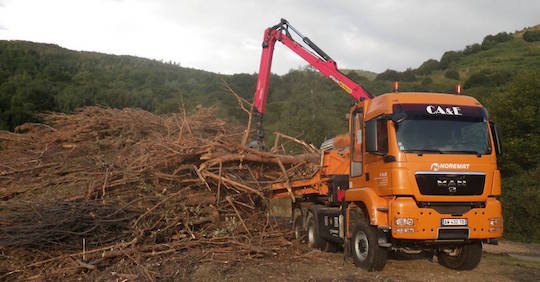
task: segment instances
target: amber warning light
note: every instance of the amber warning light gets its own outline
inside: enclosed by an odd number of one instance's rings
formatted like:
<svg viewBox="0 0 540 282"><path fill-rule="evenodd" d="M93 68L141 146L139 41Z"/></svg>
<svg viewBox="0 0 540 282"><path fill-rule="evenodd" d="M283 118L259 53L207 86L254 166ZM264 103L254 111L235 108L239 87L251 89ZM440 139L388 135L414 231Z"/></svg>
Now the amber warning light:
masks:
<svg viewBox="0 0 540 282"><path fill-rule="evenodd" d="M394 81L393 84L393 92L399 92L399 83L398 81Z"/></svg>
<svg viewBox="0 0 540 282"><path fill-rule="evenodd" d="M461 95L462 93L462 88L461 84L457 84L456 87L456 94Z"/></svg>

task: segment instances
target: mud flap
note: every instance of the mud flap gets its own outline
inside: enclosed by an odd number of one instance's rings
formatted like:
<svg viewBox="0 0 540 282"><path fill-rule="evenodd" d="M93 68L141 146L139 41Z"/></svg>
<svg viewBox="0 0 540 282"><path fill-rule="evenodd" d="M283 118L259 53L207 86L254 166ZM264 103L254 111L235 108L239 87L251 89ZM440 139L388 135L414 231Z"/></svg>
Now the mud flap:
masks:
<svg viewBox="0 0 540 282"><path fill-rule="evenodd" d="M390 232L390 228L385 226L378 226L377 229L377 238L378 244L380 247L384 247L388 248L392 246L391 241L390 243L388 237L389 239L388 233Z"/></svg>

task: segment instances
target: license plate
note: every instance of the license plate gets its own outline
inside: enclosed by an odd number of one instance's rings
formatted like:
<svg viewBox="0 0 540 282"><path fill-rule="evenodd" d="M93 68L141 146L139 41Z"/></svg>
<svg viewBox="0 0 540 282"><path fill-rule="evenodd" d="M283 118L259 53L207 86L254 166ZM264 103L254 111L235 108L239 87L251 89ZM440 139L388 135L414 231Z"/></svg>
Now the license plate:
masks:
<svg viewBox="0 0 540 282"><path fill-rule="evenodd" d="M467 219L463 218L446 218L441 220L441 225L444 226L466 226L467 224Z"/></svg>

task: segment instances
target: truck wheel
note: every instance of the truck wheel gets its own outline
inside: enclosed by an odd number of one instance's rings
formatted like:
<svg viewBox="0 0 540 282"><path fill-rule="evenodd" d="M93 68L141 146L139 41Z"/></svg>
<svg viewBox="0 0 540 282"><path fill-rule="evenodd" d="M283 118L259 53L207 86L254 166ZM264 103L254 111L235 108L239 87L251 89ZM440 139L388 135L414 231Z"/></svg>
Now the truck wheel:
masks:
<svg viewBox="0 0 540 282"><path fill-rule="evenodd" d="M296 214L293 220L292 228L295 239L301 241L305 240L306 234L303 224L303 220L302 215L301 213L297 214Z"/></svg>
<svg viewBox="0 0 540 282"><path fill-rule="evenodd" d="M479 263L481 259L482 255L482 246L480 242L475 242L475 243L459 246L457 246L449 252L442 250L439 253L438 261L441 265L451 269L460 270L471 270L475 268Z"/></svg>
<svg viewBox="0 0 540 282"><path fill-rule="evenodd" d="M383 269L386 263L388 253L388 249L378 246L378 242L377 238L376 229L363 221L356 221L352 230L351 247L351 251L355 265L369 271L379 271Z"/></svg>
<svg viewBox="0 0 540 282"><path fill-rule="evenodd" d="M307 237L308 245L313 248L317 249L324 250L326 246L326 241L319 236L318 232L313 216L309 215L307 222Z"/></svg>

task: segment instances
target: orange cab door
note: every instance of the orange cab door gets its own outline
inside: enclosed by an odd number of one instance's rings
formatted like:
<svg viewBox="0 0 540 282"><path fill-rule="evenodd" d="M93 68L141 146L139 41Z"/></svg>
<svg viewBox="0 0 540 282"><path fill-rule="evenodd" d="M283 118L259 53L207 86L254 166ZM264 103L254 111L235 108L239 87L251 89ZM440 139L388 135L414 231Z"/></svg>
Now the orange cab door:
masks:
<svg viewBox="0 0 540 282"><path fill-rule="evenodd" d="M391 178L391 173L390 169L393 161L395 158L390 154L389 145L389 131L392 127L391 122L385 115L381 115L365 122L365 149L366 153L364 155L364 185L368 187L373 188L378 195L392 195Z"/></svg>

